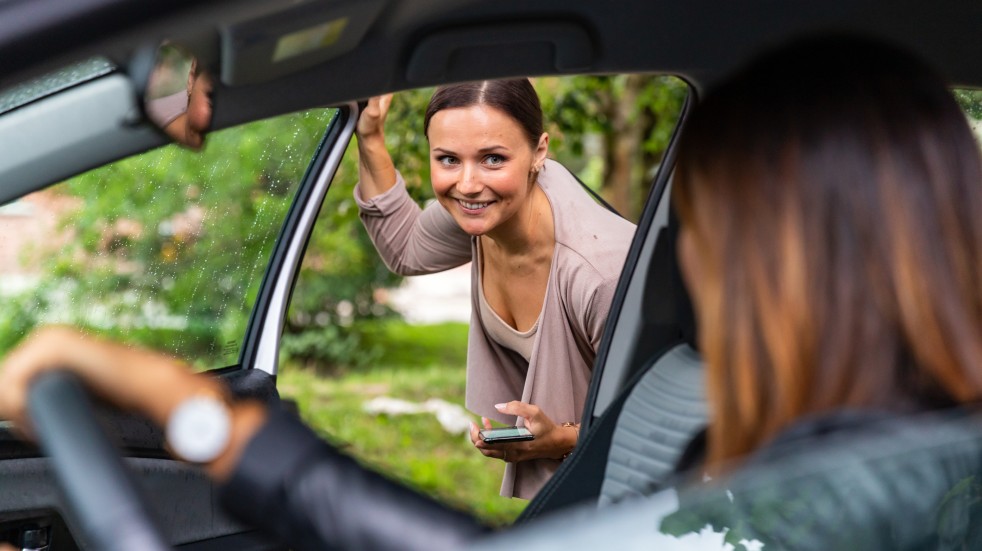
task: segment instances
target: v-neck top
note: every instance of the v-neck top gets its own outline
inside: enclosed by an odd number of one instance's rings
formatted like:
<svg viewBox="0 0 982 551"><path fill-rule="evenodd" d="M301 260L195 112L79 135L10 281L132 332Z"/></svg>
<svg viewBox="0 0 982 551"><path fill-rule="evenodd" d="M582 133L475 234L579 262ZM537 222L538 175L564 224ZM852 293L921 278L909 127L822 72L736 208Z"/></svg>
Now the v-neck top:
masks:
<svg viewBox="0 0 982 551"><path fill-rule="evenodd" d="M483 285L478 285L478 292L479 314L489 337L499 345L519 353L527 362L530 360L542 313L530 329L522 333L504 321L487 302L483 289Z"/></svg>
<svg viewBox="0 0 982 551"><path fill-rule="evenodd" d="M479 239L477 245L477 264L478 282L477 289L479 314L489 337L498 344L504 347L517 352L528 362L531 357L540 320L542 315L541 311L532 327L525 331L520 331L503 320L487 301L484 291L484 251Z"/></svg>
<svg viewBox="0 0 982 551"><path fill-rule="evenodd" d="M401 173L391 190L364 201L357 186L354 195L359 206L361 219L382 259L391 270L404 276L434 273L472 262L472 312L468 338L466 407L477 414L510 425L524 425L523 419L498 412L493 405L517 400L538 406L555 423L581 421L594 363L612 299L636 227L598 204L563 165L548 159L536 182L542 188L552 209L555 243L545 294L529 358L492 337L494 318L481 314L481 276L478 266L478 239L464 232L445 208L436 201L423 209L408 195ZM500 494L530 500L559 466L559 460L539 459L507 464Z"/></svg>

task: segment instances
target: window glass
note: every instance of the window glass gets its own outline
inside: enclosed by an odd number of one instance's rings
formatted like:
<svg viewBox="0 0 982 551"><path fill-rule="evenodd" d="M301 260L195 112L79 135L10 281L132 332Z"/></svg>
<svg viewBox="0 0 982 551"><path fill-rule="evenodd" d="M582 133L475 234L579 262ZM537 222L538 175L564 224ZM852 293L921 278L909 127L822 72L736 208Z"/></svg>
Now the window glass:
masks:
<svg viewBox="0 0 982 551"><path fill-rule="evenodd" d="M952 91L958 103L964 112L970 127L975 135L977 142L982 143L982 90L964 89L953 89Z"/></svg>
<svg viewBox="0 0 982 551"><path fill-rule="evenodd" d="M109 73L115 69L112 63L106 59L97 57L86 60L0 92L0 114L65 89Z"/></svg>
<svg viewBox="0 0 982 551"><path fill-rule="evenodd" d="M469 509L491 523L509 523L521 511L526 502L498 496L504 467L502 461L487 459L474 449L467 434L468 422L479 418L463 409L471 285L469 264L438 274L404 278L392 274L382 262L359 219L352 193L358 177L356 144L352 143L324 204L308 248L293 297L282 342L278 384L281 395L296 400L305 419L320 432L366 462L456 506ZM573 77L532 79L542 101L551 157L560 161L631 221L636 221L686 98L687 88L681 80L666 76L623 75L604 77ZM413 197L422 204L432 198L428 143L423 133L423 116L432 88L396 94L385 125L387 146Z"/></svg>
<svg viewBox="0 0 982 551"><path fill-rule="evenodd" d="M69 323L115 339L150 346L190 362L202 370L236 364L252 306L287 209L335 110L315 110L248 124L210 134L202 151L196 152L171 145L107 165L0 207L0 299L5 307L0 324L0 354L7 351L35 325L43 323Z"/></svg>

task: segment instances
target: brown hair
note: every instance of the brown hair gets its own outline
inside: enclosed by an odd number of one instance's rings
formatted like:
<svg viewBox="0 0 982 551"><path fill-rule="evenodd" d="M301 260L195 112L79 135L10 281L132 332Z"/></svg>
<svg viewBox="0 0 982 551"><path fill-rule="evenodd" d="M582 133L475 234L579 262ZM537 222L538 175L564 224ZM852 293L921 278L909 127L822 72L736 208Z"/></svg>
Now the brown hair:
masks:
<svg viewBox="0 0 982 551"><path fill-rule="evenodd" d="M525 79L480 81L438 87L430 100L424 117L424 134L428 135L428 130L431 119L437 112L445 109L469 107L475 105L488 105L508 115L521 126L533 149L537 146L539 140L544 130L542 110L538 96L530 81Z"/></svg>
<svg viewBox="0 0 982 551"><path fill-rule="evenodd" d="M708 438L708 461L714 465L757 448L800 416L846 407L910 411L976 401L982 396L982 169L978 147L961 111L939 76L918 60L891 47L862 39L838 37L803 41L763 57L712 92L694 112L681 141L674 198L682 223L693 230L704 274L694 295L701 349L709 367L708 386L712 415Z"/></svg>

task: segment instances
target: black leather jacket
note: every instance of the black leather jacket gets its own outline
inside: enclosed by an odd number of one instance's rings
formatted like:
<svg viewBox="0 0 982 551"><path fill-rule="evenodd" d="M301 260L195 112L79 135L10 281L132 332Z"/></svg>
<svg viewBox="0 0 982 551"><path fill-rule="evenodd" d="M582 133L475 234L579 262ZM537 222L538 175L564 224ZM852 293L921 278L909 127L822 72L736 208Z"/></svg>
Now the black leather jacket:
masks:
<svg viewBox="0 0 982 551"><path fill-rule="evenodd" d="M291 414L271 409L269 419L247 446L233 476L220 490L222 503L232 514L296 550L350 549L355 550L442 550L459 549L488 530L470 516L447 508L435 501L362 467L319 438Z"/></svg>
<svg viewBox="0 0 982 551"><path fill-rule="evenodd" d="M767 549L982 549L982 417L964 410L954 410L927 414L901 415L866 412L843 412L802 421L747 459L734 473L718 483L690 484L678 491L678 506L667 513L654 498L628 501L604 509L580 508L479 544L482 549L589 549L601 544L612 548L655 548L672 538L700 532L708 524L737 544L741 539L763 541ZM296 549L459 549L477 541L487 530L472 519L364 469L323 442L292 416L277 412L250 443L232 479L222 493L226 508Z"/></svg>

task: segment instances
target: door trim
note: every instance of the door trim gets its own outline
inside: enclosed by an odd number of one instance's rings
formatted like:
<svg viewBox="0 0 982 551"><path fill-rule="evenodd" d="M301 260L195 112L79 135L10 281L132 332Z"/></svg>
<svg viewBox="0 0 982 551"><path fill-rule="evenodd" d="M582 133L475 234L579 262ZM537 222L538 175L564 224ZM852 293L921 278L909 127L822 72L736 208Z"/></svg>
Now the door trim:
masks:
<svg viewBox="0 0 982 551"><path fill-rule="evenodd" d="M243 369L258 369L275 376L278 370L279 345L288 306L303 257L321 206L339 167L358 120L359 107L355 102L340 107L337 113L330 123L313 161L309 167L285 220L265 274L251 315L239 360Z"/></svg>

